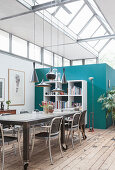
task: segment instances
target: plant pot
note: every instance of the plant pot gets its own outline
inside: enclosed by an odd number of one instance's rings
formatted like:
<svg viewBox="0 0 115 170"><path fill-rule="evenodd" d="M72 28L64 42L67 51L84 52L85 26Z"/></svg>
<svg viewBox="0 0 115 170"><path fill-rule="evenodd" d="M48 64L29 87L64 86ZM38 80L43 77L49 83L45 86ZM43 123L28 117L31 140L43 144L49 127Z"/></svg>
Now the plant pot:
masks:
<svg viewBox="0 0 115 170"><path fill-rule="evenodd" d="M44 112L47 113L48 113L48 108L44 108Z"/></svg>

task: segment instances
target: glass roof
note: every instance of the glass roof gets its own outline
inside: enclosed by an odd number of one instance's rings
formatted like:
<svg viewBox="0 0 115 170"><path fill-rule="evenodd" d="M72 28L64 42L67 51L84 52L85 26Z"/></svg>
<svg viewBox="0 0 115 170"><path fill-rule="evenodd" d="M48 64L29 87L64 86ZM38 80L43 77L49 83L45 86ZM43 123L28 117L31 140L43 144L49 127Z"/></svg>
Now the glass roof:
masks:
<svg viewBox="0 0 115 170"><path fill-rule="evenodd" d="M69 36L71 38L76 41L77 39L88 38L106 35L112 34L114 33L110 26L102 14L94 0L79 0L81 1L76 1L58 6L52 7L45 10L44 11L44 19L46 20L60 30L65 32L65 34ZM99 52L108 44L108 39L103 39L105 40L99 40L84 42L80 42L80 45L92 52L94 55L98 56ZM43 4L49 2L53 3L50 1L52 0L35 0L35 5L38 4ZM23 0L30 4L32 7L33 5L34 0ZM36 12L39 16L43 17L43 11L38 11L40 12ZM60 2L60 0L56 0L56 2Z"/></svg>

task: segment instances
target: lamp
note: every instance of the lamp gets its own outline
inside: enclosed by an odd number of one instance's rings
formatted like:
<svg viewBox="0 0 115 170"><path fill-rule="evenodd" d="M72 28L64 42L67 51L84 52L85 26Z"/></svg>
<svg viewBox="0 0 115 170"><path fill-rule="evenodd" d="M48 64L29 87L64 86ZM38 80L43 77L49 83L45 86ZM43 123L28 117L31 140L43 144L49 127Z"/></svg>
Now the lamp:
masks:
<svg viewBox="0 0 115 170"><path fill-rule="evenodd" d="M89 77L90 82L91 80L92 86L92 110L89 115L89 132L94 132L94 90L93 83L94 77ZM90 116L92 113L92 128L90 128Z"/></svg>
<svg viewBox="0 0 115 170"><path fill-rule="evenodd" d="M35 62L33 62L33 73L31 82L35 82L33 83L38 82L39 82L38 79L35 68Z"/></svg>
<svg viewBox="0 0 115 170"><path fill-rule="evenodd" d="M46 74L46 78L49 80L54 80L56 78L56 74L52 71L52 67L51 67L49 72Z"/></svg>
<svg viewBox="0 0 115 170"><path fill-rule="evenodd" d="M41 83L37 84L36 87L51 87L51 85L44 82L44 79L42 79Z"/></svg>
<svg viewBox="0 0 115 170"><path fill-rule="evenodd" d="M62 79L62 83L65 84L67 83L65 73L65 68L63 68L63 72Z"/></svg>
<svg viewBox="0 0 115 170"><path fill-rule="evenodd" d="M44 82L44 79L42 79L41 83L37 84L36 87L50 87L51 85ZM43 49L44 47L44 9L43 11ZM43 66L44 68L44 65Z"/></svg>

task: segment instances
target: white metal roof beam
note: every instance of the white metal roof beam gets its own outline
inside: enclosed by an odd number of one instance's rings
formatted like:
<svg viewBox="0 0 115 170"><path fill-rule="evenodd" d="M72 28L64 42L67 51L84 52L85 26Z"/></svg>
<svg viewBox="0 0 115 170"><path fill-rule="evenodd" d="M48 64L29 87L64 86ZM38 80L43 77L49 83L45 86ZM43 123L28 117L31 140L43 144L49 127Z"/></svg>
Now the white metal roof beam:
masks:
<svg viewBox="0 0 115 170"><path fill-rule="evenodd" d="M102 21L100 17L99 18L99 14L98 16L94 9L88 1L89 0L84 0L84 1L88 6L90 9L95 15L98 20L103 26L108 33L111 34L107 27L105 25Z"/></svg>
<svg viewBox="0 0 115 170"><path fill-rule="evenodd" d="M69 3L77 1L81 1L79 0L61 0L60 2L56 1L58 2L54 1L53 1L45 3L31 7L33 8L31 9L35 11L44 10L52 7L59 6Z"/></svg>
<svg viewBox="0 0 115 170"><path fill-rule="evenodd" d="M38 11L44 10L52 7L58 6L69 3L77 1L81 1L79 0L62 0L61 2L57 2L53 1L51 2L53 3L49 2L42 4L34 6L32 6L32 9L28 11L24 12L9 16L1 18L0 19L1 20L5 20L13 18L20 16L21 16L31 13Z"/></svg>
<svg viewBox="0 0 115 170"><path fill-rule="evenodd" d="M115 39L115 34L111 35L108 35L96 37L94 37L83 39L78 39L77 41L78 43L85 42L98 40L109 39Z"/></svg>

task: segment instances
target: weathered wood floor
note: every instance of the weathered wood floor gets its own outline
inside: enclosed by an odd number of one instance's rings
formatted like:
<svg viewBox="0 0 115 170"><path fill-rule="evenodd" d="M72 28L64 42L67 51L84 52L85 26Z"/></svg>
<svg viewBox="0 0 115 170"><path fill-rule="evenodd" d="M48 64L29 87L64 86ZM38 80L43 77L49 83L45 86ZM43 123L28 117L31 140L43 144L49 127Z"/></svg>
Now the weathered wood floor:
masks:
<svg viewBox="0 0 115 170"><path fill-rule="evenodd" d="M84 142L82 139L82 145L80 146L78 141L75 142L75 148L73 151L71 144L71 142L69 142L69 147L67 151L63 153L63 158L61 158L61 157L58 145L55 140L54 142L53 140L52 147L52 152L54 164L50 166L49 154L48 149L44 141L36 141L34 150L28 170L115 170L115 129L111 128L104 130L95 129L95 132L92 133L87 130L86 131L87 138ZM13 151L9 145L6 149L5 154L5 170L23 170L19 155L17 150L17 155L15 156Z"/></svg>

